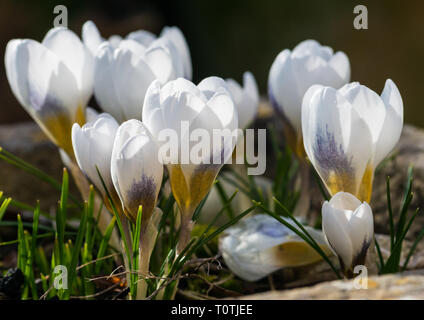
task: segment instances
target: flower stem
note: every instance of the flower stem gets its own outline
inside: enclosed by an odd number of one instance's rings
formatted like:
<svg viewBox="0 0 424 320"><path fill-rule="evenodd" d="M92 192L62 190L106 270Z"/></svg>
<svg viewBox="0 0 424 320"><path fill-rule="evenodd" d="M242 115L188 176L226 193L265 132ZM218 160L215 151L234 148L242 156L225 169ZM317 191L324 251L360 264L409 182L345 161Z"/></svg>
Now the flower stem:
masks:
<svg viewBox="0 0 424 320"><path fill-rule="evenodd" d="M193 222L191 218L193 214L194 213L188 214L181 213L181 221L179 238L177 246L177 256L182 252L189 242L191 237L191 232L193 228Z"/></svg>
<svg viewBox="0 0 424 320"><path fill-rule="evenodd" d="M310 189L309 191L310 183L310 169L308 164L305 160L301 159L299 164L300 176L300 196L298 200L297 205L294 211L294 216L301 217L305 219L309 222L309 218L310 200Z"/></svg>

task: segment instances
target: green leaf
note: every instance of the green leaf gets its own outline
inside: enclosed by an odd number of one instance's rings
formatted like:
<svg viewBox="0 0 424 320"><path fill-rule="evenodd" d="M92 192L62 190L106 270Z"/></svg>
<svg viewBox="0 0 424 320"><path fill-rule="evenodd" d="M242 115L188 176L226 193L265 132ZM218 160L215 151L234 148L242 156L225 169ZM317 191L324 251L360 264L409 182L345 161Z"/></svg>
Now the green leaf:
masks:
<svg viewBox="0 0 424 320"><path fill-rule="evenodd" d="M8 207L12 200L12 198L8 198L4 200L0 207L0 221L1 221ZM0 199L2 194L1 192Z"/></svg>
<svg viewBox="0 0 424 320"><path fill-rule="evenodd" d="M99 249L97 255L97 260L95 270L95 271L97 275L100 271L103 261L104 260L101 260L105 255L108 245L111 236L115 226L116 219L115 215L111 220L100 243Z"/></svg>
<svg viewBox="0 0 424 320"><path fill-rule="evenodd" d="M78 258L80 254L80 249L82 246L85 232L87 225L87 220L89 207L88 203L85 203L84 209L82 213L80 224L74 246L72 251L71 262L68 269L68 290L65 291L64 298L69 299L72 289L73 284L75 280L77 263L78 263Z"/></svg>

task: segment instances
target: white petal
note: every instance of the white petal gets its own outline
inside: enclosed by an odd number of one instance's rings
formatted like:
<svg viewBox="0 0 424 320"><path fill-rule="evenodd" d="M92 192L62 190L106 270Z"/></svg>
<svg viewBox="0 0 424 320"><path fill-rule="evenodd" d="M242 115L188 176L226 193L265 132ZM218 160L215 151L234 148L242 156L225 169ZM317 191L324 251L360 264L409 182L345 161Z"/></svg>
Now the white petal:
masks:
<svg viewBox="0 0 424 320"><path fill-rule="evenodd" d="M109 113L119 122L125 121L125 115L119 102L116 91L114 81L116 77L114 63L114 49L110 44L106 42L99 49L96 58L95 81L94 92L97 102L104 111Z"/></svg>
<svg viewBox="0 0 424 320"><path fill-rule="evenodd" d="M300 43L292 52L285 50L278 55L273 64L270 71L268 83L270 99L277 108L286 117L298 134L301 134L301 108L303 97L306 92L312 85L317 84L339 88L349 80L350 76L350 67L348 59L344 53L338 52L333 55L333 51L330 47L322 46L315 40L307 40Z"/></svg>
<svg viewBox="0 0 424 320"><path fill-rule="evenodd" d="M320 93L324 87L321 85L312 85L307 91L304 96L302 104L301 118L302 122L302 131L304 146L305 150L307 154L313 157L309 159L313 162L314 161L313 156L313 151L311 147L311 140L312 142L311 136L309 122L311 117L310 112L313 108L309 106L312 104L312 99L316 93L320 94Z"/></svg>
<svg viewBox="0 0 424 320"><path fill-rule="evenodd" d="M334 89L329 87L322 87L317 89L313 89L315 92L303 108L304 115L303 122L303 127L308 128L304 132L304 140L305 150L310 160L329 189L334 189L327 184L337 178L339 191L342 190L356 193L366 168L372 159L373 155L372 139L368 127L345 98Z"/></svg>
<svg viewBox="0 0 424 320"><path fill-rule="evenodd" d="M156 36L152 33L148 31L144 30L138 30L128 34L126 38L129 39L133 40L141 44L146 47L148 47L156 38Z"/></svg>
<svg viewBox="0 0 424 320"><path fill-rule="evenodd" d="M125 119L141 119L143 103L147 89L151 83L155 78L151 70L144 60L140 59L134 64L133 55L131 51L120 49L118 49L114 63L114 83L116 95L123 112Z"/></svg>
<svg viewBox="0 0 424 320"><path fill-rule="evenodd" d="M91 122L95 120L99 114L96 110L88 106L87 106L85 114L86 120L86 122Z"/></svg>
<svg viewBox="0 0 424 320"><path fill-rule="evenodd" d="M163 84L171 80L175 79L177 74L182 73L177 69L181 67L178 61L173 60L172 52L173 48L171 43L166 43L165 40L160 39L154 41L149 47L146 52L145 60L154 74L156 78L160 80Z"/></svg>
<svg viewBox="0 0 424 320"><path fill-rule="evenodd" d="M356 82L345 85L338 91L348 100L359 115L367 124L372 135L373 143L377 142L379 135L383 126L386 113L386 109L384 104L380 97L375 92L364 86Z"/></svg>
<svg viewBox="0 0 424 320"><path fill-rule="evenodd" d="M361 205L361 201L351 194L347 192L343 192L341 191L336 194L330 199L329 204L334 208L342 210L349 210L354 211Z"/></svg>
<svg viewBox="0 0 424 320"><path fill-rule="evenodd" d="M101 35L94 22L90 21L86 21L88 22L85 22L82 28L82 39L84 43L88 48L94 57L95 56L96 56L97 51L100 46L104 40L101 36Z"/></svg>
<svg viewBox="0 0 424 320"><path fill-rule="evenodd" d="M364 250L368 249L373 237L374 231L373 218L372 211L369 205L365 202L356 208L352 214L348 216L348 224L349 236L352 242L353 256L355 257L361 254Z"/></svg>
<svg viewBox="0 0 424 320"><path fill-rule="evenodd" d="M253 76L250 72L245 72L243 76L243 89L235 80L231 79L226 80L228 90L230 91L237 109L238 113L239 127L242 129L246 128L253 120L256 114L259 102L259 94L256 82Z"/></svg>
<svg viewBox="0 0 424 320"><path fill-rule="evenodd" d="M278 111L283 113L297 132L301 132L301 106L303 95L299 90L296 77L293 70L290 55L290 50L286 49L277 56L271 67L269 75L268 84L270 99L275 102Z"/></svg>
<svg viewBox="0 0 424 320"><path fill-rule="evenodd" d="M93 92L94 70L94 59L88 48L86 48L76 34L68 29L61 27L57 27L50 30L43 39L42 44L54 52L59 58L68 68L74 75L80 92L82 105L85 107Z"/></svg>
<svg viewBox="0 0 424 320"><path fill-rule="evenodd" d="M150 87L152 89L150 94L146 94L145 105L149 110L155 109L154 103L155 105L159 98L160 104L159 104L162 121L164 128L168 128L174 130L180 137L182 121L186 121L191 122L205 106L207 101L202 92L191 82L182 78L178 78L177 80L171 81L161 87L156 83L155 85ZM152 134L157 138L157 133L150 124L149 115L150 112L143 112L144 117L143 119L150 130L152 130Z"/></svg>
<svg viewBox="0 0 424 320"><path fill-rule="evenodd" d="M122 124L119 128L116 137L113 150L111 164L112 179L119 196L124 206L133 215L137 215L138 205L153 206L159 192L162 179L163 167L158 160L158 152L157 147L152 139L150 134L141 122L136 120L130 120Z"/></svg>
<svg viewBox="0 0 424 320"><path fill-rule="evenodd" d="M388 79L382 92L381 97L385 105L386 111L386 116L376 144L375 159L374 166L377 166L392 150L398 141L400 137L403 125L403 102L397 87L392 80Z"/></svg>
<svg viewBox="0 0 424 320"><path fill-rule="evenodd" d="M119 48L124 50L127 51L131 51L133 54L133 59L135 64L138 59L145 57L144 56L147 47L133 40L129 40L125 39L125 40L120 41L118 46L114 48ZM110 46L114 47L112 44Z"/></svg>
<svg viewBox="0 0 424 320"><path fill-rule="evenodd" d="M179 53L184 63L184 78L191 80L192 76L192 67L190 53L187 43L183 34L179 28L175 27L164 27L161 33L161 37L166 38L173 42Z"/></svg>
<svg viewBox="0 0 424 320"><path fill-rule="evenodd" d="M79 105L79 93L75 79L73 75L69 70L58 58L54 53L36 41L30 40L13 40L8 43L5 56L6 73L13 92L19 101L27 110L30 114L38 119L51 116L57 116L60 114L67 114L73 118Z"/></svg>
<svg viewBox="0 0 424 320"><path fill-rule="evenodd" d="M113 187L110 170L110 162L115 135L118 128L118 124L114 118L108 114L104 113L97 116L94 121L86 123L81 129L78 124L74 124L72 131L72 140L75 154L78 164L82 170L96 186L102 193L104 189L96 169L97 166L108 189L110 191Z"/></svg>
<svg viewBox="0 0 424 320"><path fill-rule="evenodd" d="M344 263L347 268L351 266L353 255L353 251L352 244L350 239L350 235L347 224L347 220L344 211L339 209L333 208L327 201L323 203L322 212L322 228L325 235L331 247L339 257Z"/></svg>
<svg viewBox="0 0 424 320"><path fill-rule="evenodd" d="M344 52L339 51L333 56L329 62L330 67L337 73L340 78L340 83L336 87L340 87L344 84L349 82L350 80L350 75L351 71L350 64L349 60L347 56Z"/></svg>
<svg viewBox="0 0 424 320"><path fill-rule="evenodd" d="M231 96L226 89L221 89L216 91L216 93L208 100L207 104L218 118L220 122L220 126L215 129L223 128L227 128L231 130L237 129L238 125L238 119L237 110L236 110Z"/></svg>
<svg viewBox="0 0 424 320"><path fill-rule="evenodd" d="M122 41L122 37L118 35L113 35L109 37L108 40L112 46L112 47L117 48L118 48L120 44Z"/></svg>
<svg viewBox="0 0 424 320"><path fill-rule="evenodd" d="M324 60L326 61L330 60L331 56L332 56L333 52L332 48L326 46L322 46L319 42L315 40L309 39L310 40L305 40L298 44L293 50L293 57L314 56L318 56Z"/></svg>

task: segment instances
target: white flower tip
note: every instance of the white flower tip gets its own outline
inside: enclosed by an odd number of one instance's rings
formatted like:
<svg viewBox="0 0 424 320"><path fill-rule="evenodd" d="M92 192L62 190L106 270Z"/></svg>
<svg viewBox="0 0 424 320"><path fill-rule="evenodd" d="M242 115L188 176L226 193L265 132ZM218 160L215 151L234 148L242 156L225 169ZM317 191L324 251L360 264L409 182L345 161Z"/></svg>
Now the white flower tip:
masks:
<svg viewBox="0 0 424 320"><path fill-rule="evenodd" d="M254 76L250 71L246 71L243 75L243 84L244 88L249 95L254 99L256 104L259 102L259 92L258 88L257 83Z"/></svg>
<svg viewBox="0 0 424 320"><path fill-rule="evenodd" d="M390 106L393 108L397 115L403 119L403 101L397 86L396 85L391 79L387 79L385 83L385 84L381 97L386 106Z"/></svg>

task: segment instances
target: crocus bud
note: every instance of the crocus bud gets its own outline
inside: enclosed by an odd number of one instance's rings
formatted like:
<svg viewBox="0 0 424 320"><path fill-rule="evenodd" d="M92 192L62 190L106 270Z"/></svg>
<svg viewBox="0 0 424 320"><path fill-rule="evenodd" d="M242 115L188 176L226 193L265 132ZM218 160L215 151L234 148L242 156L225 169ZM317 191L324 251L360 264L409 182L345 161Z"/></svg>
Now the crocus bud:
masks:
<svg viewBox="0 0 424 320"><path fill-rule="evenodd" d="M226 230L221 237L219 243L219 247L225 262L232 272L241 278L248 281L256 281L281 268L297 267L307 265L323 259L314 249L301 238L283 224L268 215L262 214L256 214L256 215L248 217ZM325 239L321 231L305 226L305 228L326 254L330 255L331 251L326 244ZM291 221L287 219L288 222L294 225Z"/></svg>
<svg viewBox="0 0 424 320"><path fill-rule="evenodd" d="M121 125L117 131L112 152L111 165L111 173L113 183L121 201L124 212L129 219L135 224L139 206L142 205L142 225L146 226L153 212L161 185L163 172L163 167L158 158L158 149L150 133L141 121L133 119L125 122Z"/></svg>
<svg viewBox="0 0 424 320"><path fill-rule="evenodd" d="M341 267L346 277L352 277L355 266L365 264L366 254L374 236L373 216L371 208L366 202L362 202L350 193L343 192L339 192L328 201L324 202L322 209L322 229L330 246L339 259Z"/></svg>
<svg viewBox="0 0 424 320"><path fill-rule="evenodd" d="M302 101L304 95L310 86L318 84L339 88L350 81L350 66L348 57L341 51L334 53L332 48L320 45L316 40L305 40L296 46L293 51L286 49L279 53L272 65L269 73L268 84L269 97L277 113L281 115L286 122L284 127L287 140L293 149L299 156L303 155L301 115Z"/></svg>
<svg viewBox="0 0 424 320"><path fill-rule="evenodd" d="M333 88L315 85L310 88L305 95L302 110L302 123L304 147L310 161L324 182L329 192L333 195L340 191L349 192L362 201L370 202L374 170L378 165L391 151L399 139L403 124L403 105L401 96L394 82L390 79L386 81L385 87L381 96L368 88L356 82L348 84L337 90Z"/></svg>
<svg viewBox="0 0 424 320"><path fill-rule="evenodd" d="M85 107L92 94L93 88L94 62L93 58L89 51L75 34L67 28L55 27L48 32L41 43L30 39L15 39L8 42L5 55L5 64L8 81L15 96L20 103L39 125L49 138L58 146L64 150L72 157L71 128L75 121L81 125L85 123Z"/></svg>
<svg viewBox="0 0 424 320"><path fill-rule="evenodd" d="M97 170L98 169L102 177L107 188L110 192L114 189L110 172L110 165L111 157L115 135L119 125L113 117L108 114L104 113L96 116L92 121L86 123L82 128L75 123L72 128L72 142L75 155L78 165L88 178L93 182L97 189L101 191L104 197L106 197L105 191Z"/></svg>

